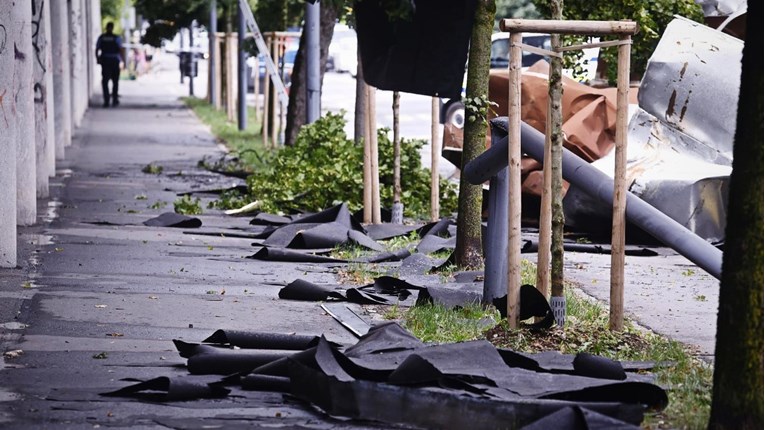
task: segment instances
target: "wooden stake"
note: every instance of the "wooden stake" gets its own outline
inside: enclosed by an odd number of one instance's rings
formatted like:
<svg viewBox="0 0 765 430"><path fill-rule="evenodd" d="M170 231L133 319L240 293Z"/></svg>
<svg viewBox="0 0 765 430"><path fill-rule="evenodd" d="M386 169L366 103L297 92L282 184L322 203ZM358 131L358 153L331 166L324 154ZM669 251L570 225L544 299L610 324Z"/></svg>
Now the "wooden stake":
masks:
<svg viewBox="0 0 765 430"><path fill-rule="evenodd" d="M432 97L431 110L432 115L431 128L431 189L430 212L431 221L438 221L440 217L440 198L439 165L441 148L439 136L439 118L440 114L439 109L440 104L438 97Z"/></svg>
<svg viewBox="0 0 765 430"><path fill-rule="evenodd" d="M368 115L370 126L370 163L371 181L372 203L372 223L377 224L381 223L380 203L379 176L378 149L377 127L376 120L376 88L370 85L368 100L369 106Z"/></svg>
<svg viewBox="0 0 765 430"><path fill-rule="evenodd" d="M616 331L623 331L625 240L625 222L627 185L626 180L626 150L628 123L630 56L631 46L628 42L618 47L617 103L617 110L615 156L612 238L610 286L610 304L609 329ZM620 40L627 42L631 41L631 35L623 35Z"/></svg>
<svg viewBox="0 0 765 430"><path fill-rule="evenodd" d="M526 32L568 34L595 35L614 34L631 35L637 33L637 24L632 21L599 21L577 20L540 20L514 19L504 19L500 21L500 27L501 31L512 32Z"/></svg>
<svg viewBox="0 0 765 430"><path fill-rule="evenodd" d="M221 78L222 64L221 54L225 54L224 49L226 45L223 43L223 39L220 35L216 34L213 36L215 40L217 54L214 57L214 72L217 79L215 79L215 85L213 89L215 96L215 109L219 110L223 107L222 92L222 80Z"/></svg>
<svg viewBox="0 0 765 430"><path fill-rule="evenodd" d="M509 179L508 228L508 281L507 312L508 324L510 328L517 328L519 324L521 275L520 268L521 234L521 170L520 166L521 154L521 134L520 130L521 118L521 65L522 51L519 45L523 39L521 33L510 33L510 40L508 116L509 117L508 154Z"/></svg>
<svg viewBox="0 0 765 430"><path fill-rule="evenodd" d="M255 105L254 109L255 113L255 120L263 119L260 111L261 107L260 100L260 86L259 63L258 56L255 56L254 63L254 69L253 73L254 77L254 83Z"/></svg>
<svg viewBox="0 0 765 430"><path fill-rule="evenodd" d="M277 117L280 115L278 111L279 104L278 97L275 95L272 99L271 113L271 117L269 118L271 125L271 144L275 149L278 145L278 140L277 135L278 131L277 122ZM272 53L271 57L277 66L280 63L279 58L279 47L280 43L278 38L274 37L272 41L271 49Z"/></svg>
<svg viewBox="0 0 765 430"><path fill-rule="evenodd" d="M269 110L270 100L270 92L271 84L269 74L267 71L264 80L264 86L263 90L264 94L262 122L262 139L263 143L266 148L273 148L269 143L269 124L268 119L270 114ZM271 51L272 38L268 37L266 40L267 49Z"/></svg>
<svg viewBox="0 0 765 430"><path fill-rule="evenodd" d="M371 123L369 119L370 114L369 105L369 100L370 86L363 84L366 95L364 98L365 104L364 109L366 113L366 121L364 125L364 129L363 146L364 144L363 171L364 176L363 179L364 184L363 191L363 199L364 203L363 214L363 221L366 225L372 222L372 191L371 152Z"/></svg>
<svg viewBox="0 0 765 430"><path fill-rule="evenodd" d="M226 86L227 116L228 120L232 122L236 120L236 107L237 85L237 75L235 66L237 57L236 54L237 44L236 35L232 33L227 33L226 60L226 71L227 75L226 82Z"/></svg>

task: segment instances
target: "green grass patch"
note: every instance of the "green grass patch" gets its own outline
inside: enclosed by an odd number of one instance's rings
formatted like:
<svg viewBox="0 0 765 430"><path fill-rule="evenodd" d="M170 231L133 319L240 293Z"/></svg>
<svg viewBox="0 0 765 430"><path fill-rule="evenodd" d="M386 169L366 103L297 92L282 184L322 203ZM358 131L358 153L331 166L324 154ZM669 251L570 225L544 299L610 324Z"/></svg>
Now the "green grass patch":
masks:
<svg viewBox="0 0 765 430"><path fill-rule="evenodd" d="M188 215L197 215L203 212L200 198L193 198L189 195L185 195L177 199L174 203L174 211L179 214Z"/></svg>
<svg viewBox="0 0 765 430"><path fill-rule="evenodd" d="M256 121L256 112L254 108L248 107L247 126L245 130L240 131L236 122L229 122L225 111L216 109L204 99L186 97L182 99L205 124L209 125L213 134L233 152L242 162L243 166L257 167L261 165L268 152L263 145L260 121Z"/></svg>
<svg viewBox="0 0 765 430"><path fill-rule="evenodd" d="M570 287L566 291L567 317L566 327L540 331L520 329L510 329L494 308L485 309L479 304L470 305L461 309L449 310L437 305L416 306L404 311L393 308L384 316L391 319L401 319L405 327L422 340L428 342L457 342L485 338L497 346L524 352L557 351L569 354L584 352L596 354L618 360L652 361L659 364L653 371L659 385L668 390L669 404L662 412L648 412L643 425L648 428L676 428L699 429L706 428L711 403L712 367L692 355L688 348L678 342L645 330L626 320L624 332L613 332L608 329L608 310L604 305ZM536 274L534 264L524 261L522 265L522 283L535 284Z"/></svg>

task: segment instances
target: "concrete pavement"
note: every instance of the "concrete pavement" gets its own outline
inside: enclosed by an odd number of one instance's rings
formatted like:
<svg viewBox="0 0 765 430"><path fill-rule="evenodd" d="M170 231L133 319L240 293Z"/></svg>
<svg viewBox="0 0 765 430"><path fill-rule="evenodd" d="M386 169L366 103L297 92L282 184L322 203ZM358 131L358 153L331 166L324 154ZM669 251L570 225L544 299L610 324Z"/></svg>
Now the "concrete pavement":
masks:
<svg viewBox="0 0 765 430"><path fill-rule="evenodd" d="M4 359L0 377L0 428L87 428L101 426L132 428L199 428L203 425L255 425L345 427L302 406L286 401L279 394L255 393L248 397L167 405L101 397L96 394L127 385L121 379L188 374L170 339L199 342L218 328L259 330L284 333L325 334L329 340L348 343L356 339L313 303L278 301L276 282L289 282L299 277L318 282L334 282L334 276L325 267L259 262L242 258L252 253L251 240L184 234L183 229L144 227L142 221L172 209L177 192L231 185L231 179L196 169L196 162L206 155L217 155L221 150L209 132L177 98L187 89L177 84L177 65L171 60L151 76L121 83L122 105L115 109L90 108L51 186L51 200L40 202L38 226L20 229L20 268L3 271L0 277L0 329ZM201 215L205 228L247 226L247 220ZM140 170L150 162L164 166L163 175L142 174ZM158 201L168 204L162 209L149 208Z"/></svg>

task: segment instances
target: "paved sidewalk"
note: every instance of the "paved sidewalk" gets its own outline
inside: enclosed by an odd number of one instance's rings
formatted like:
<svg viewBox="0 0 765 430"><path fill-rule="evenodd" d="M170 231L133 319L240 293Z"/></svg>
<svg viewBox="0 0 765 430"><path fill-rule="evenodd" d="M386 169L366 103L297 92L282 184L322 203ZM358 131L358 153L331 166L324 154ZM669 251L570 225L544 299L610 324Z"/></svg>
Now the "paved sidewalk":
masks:
<svg viewBox="0 0 765 430"><path fill-rule="evenodd" d="M324 334L329 340L348 343L356 339L314 303L279 301L277 283L302 278L317 282L334 282L334 274L319 266L259 262L242 258L253 253L250 240L184 234L182 229L144 227L142 221L172 209L177 191L230 186L233 180L196 169L197 162L205 155L219 155L221 151L206 127L177 99L187 90L178 84L175 63L169 62L150 76L121 83L122 105L114 109L91 107L51 187L51 201L41 202L39 226L21 230L21 268L0 273L2 351L22 350L18 358L5 358L0 375L0 428L87 428L99 426L134 428L196 428L222 415L232 426L240 422L262 425L328 427L346 427L297 404L286 403L278 393L255 393L250 397L167 405L101 397L97 393L124 387L123 378L147 378L187 374L171 339L199 342L220 328L306 334ZM247 226L247 220L201 215L205 228ZM140 171L150 161L164 167L163 175L144 174ZM167 202L165 209L148 208L156 202Z"/></svg>

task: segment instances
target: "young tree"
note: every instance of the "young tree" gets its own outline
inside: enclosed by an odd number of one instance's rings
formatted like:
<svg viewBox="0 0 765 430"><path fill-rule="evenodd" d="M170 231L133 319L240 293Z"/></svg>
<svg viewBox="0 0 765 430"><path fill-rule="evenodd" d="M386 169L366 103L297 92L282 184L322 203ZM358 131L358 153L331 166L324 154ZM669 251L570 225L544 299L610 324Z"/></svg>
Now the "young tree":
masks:
<svg viewBox="0 0 765 430"><path fill-rule="evenodd" d="M712 404L709 429L763 429L763 156L763 61L761 53L761 32L753 34L756 21L762 12L762 2L756 14L751 1L747 18L748 38L743 50L742 69L733 157L733 167L729 187L729 200L722 276L720 288Z"/></svg>
<svg viewBox="0 0 765 430"><path fill-rule="evenodd" d="M496 9L495 0L478 0L475 15L470 44L465 105L466 107L467 121L465 125L462 158L462 169L470 161L474 159L484 151L487 127L488 95L488 84L491 49L491 37ZM482 208L482 187L478 185L471 185L463 176L460 181L455 257L457 266L468 268L479 268L482 264L481 212Z"/></svg>

